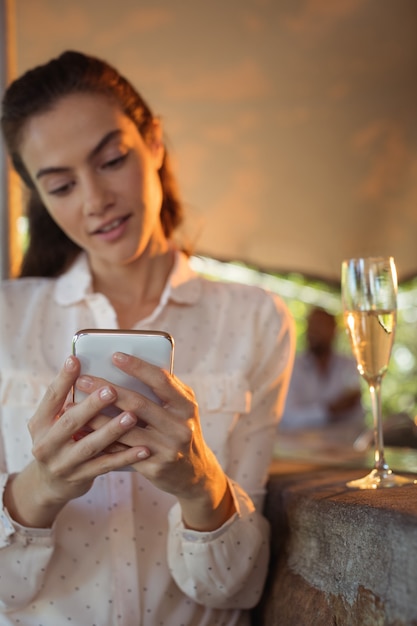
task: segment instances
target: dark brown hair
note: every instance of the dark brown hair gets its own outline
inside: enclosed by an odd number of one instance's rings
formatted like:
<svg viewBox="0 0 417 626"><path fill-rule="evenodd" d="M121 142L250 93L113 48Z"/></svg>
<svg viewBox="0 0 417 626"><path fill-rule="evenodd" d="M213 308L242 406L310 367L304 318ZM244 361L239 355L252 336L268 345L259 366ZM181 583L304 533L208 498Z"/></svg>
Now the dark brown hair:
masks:
<svg viewBox="0 0 417 626"><path fill-rule="evenodd" d="M123 112L133 121L144 138L152 131L153 114L147 104L131 84L114 68L103 60L75 51L66 51L58 57L25 73L8 87L3 98L1 124L3 133L14 167L29 189L27 212L29 231L29 243L23 259L20 275L53 277L61 274L80 252L80 247L69 238L52 219L40 198L19 153L22 134L26 122L33 116L50 110L60 98L75 93L95 93L105 95L118 104ZM159 174L163 195L160 220L165 234L168 239L183 220L183 211L170 165L167 150Z"/></svg>

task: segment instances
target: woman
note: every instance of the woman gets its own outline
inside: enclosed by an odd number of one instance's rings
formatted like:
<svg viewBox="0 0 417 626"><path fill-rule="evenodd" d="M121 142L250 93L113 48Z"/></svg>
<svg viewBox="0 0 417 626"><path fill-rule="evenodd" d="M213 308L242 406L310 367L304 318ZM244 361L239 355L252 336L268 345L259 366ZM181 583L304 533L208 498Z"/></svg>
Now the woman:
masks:
<svg viewBox="0 0 417 626"><path fill-rule="evenodd" d="M9 87L3 99L2 128L13 163L30 190L28 209L30 241L19 280L5 282L0 291L1 346L0 363L1 431L1 484L4 489L0 536L0 581L0 624L55 625L70 622L82 625L244 625L261 594L268 561L268 527L261 510L274 433L287 390L294 347L292 324L283 302L260 289L205 280L191 272L186 255L177 248L172 237L183 216L170 171L161 125L131 85L105 62L79 53L69 52L23 75ZM168 331L175 339L175 376L126 354L114 354L113 364L151 386L161 405L93 377L80 376L79 360L69 354L73 333L84 327L154 329ZM76 406L69 399L73 384L88 395ZM101 412L114 402L124 411L111 420ZM86 426L91 432L81 438L76 435Z"/></svg>

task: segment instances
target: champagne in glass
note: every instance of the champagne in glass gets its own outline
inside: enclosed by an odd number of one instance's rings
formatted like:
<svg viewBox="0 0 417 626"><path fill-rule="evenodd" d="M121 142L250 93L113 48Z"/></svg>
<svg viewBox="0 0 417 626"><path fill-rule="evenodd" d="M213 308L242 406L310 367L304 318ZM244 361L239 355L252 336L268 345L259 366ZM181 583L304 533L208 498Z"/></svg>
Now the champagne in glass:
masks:
<svg viewBox="0 0 417 626"><path fill-rule="evenodd" d="M397 278L395 264L392 257L372 257L345 260L342 264L342 299L345 325L348 332L353 353L356 359L359 372L367 383L370 389L373 419L375 447L375 461L373 470L364 477L347 483L347 486L362 489L373 489L415 483L412 479L394 474L385 461L384 454L381 394L381 383L388 367L395 335L397 304Z"/></svg>

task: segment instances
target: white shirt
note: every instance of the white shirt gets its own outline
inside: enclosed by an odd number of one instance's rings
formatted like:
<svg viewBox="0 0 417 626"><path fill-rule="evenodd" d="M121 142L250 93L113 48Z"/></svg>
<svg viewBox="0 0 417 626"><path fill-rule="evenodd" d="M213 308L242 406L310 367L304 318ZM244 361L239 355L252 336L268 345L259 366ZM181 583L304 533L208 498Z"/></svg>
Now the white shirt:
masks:
<svg viewBox="0 0 417 626"><path fill-rule="evenodd" d="M311 429L329 426L330 418L328 407L331 402L336 400L340 395L349 391L360 390L360 379L355 360L347 355L335 353L332 354L325 374L319 370L313 356L308 352L303 352L296 355L283 416L280 425L281 430L294 430L304 428ZM335 430L345 431L351 426L354 430L363 427L363 409L359 401L354 407L345 411L340 420L335 426Z"/></svg>
<svg viewBox="0 0 417 626"><path fill-rule="evenodd" d="M168 331L175 339L174 373L196 391L204 435L230 479L237 512L222 528L209 533L186 530L182 525L179 505L174 497L158 490L137 472L115 472L99 477L86 495L68 503L58 516L52 529L25 529L14 522L3 508L0 521L0 625L59 626L66 623L81 626L228 626L249 624L248 610L260 597L267 569L269 528L261 512L277 421L281 413L290 373L294 342L292 321L282 300L258 288L215 282L194 275L185 256L180 253L156 311L134 327ZM31 440L26 427L47 386L70 352L73 333L87 327L117 328L116 314L105 296L91 290L91 277L86 258L82 253L68 272L57 279L22 279L4 282L0 290L0 336L0 483L3 487L9 473L18 472L31 460Z"/></svg>

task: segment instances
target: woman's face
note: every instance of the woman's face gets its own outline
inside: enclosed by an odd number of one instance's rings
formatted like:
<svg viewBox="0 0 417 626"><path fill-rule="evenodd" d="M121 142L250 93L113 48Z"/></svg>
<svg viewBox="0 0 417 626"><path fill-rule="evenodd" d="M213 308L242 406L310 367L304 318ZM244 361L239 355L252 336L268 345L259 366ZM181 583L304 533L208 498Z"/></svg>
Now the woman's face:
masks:
<svg viewBox="0 0 417 626"><path fill-rule="evenodd" d="M110 264L124 265L135 261L147 250L165 250L167 245L160 221L162 191L158 173L163 157L163 148L160 127L155 123L153 137L146 143L132 121L110 100L97 94L72 94L61 99L51 110L31 118L24 127L20 146L22 158L41 197L51 216L68 236L88 253L93 270L106 271Z"/></svg>

